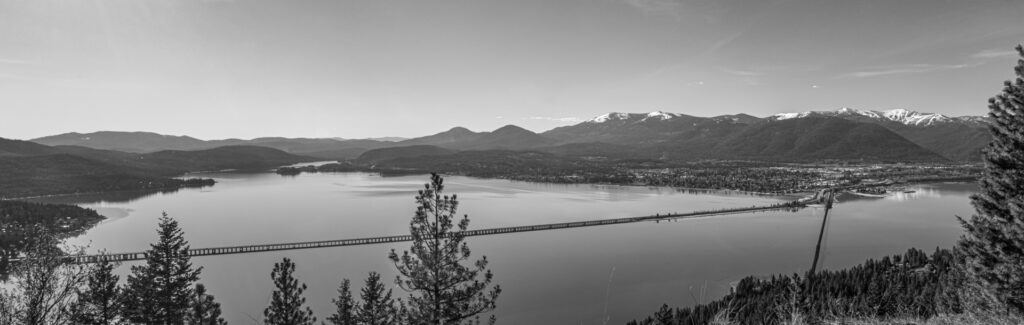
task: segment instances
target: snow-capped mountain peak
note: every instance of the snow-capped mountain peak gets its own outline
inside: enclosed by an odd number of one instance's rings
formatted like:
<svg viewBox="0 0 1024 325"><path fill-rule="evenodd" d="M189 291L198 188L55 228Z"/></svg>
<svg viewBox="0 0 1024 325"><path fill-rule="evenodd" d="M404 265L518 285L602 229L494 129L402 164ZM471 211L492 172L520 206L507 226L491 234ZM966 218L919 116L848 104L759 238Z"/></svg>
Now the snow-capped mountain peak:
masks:
<svg viewBox="0 0 1024 325"><path fill-rule="evenodd" d="M857 115L869 117L874 118L879 118L881 117L877 111L861 110L852 108L844 107L844 108L837 110L836 113L839 114Z"/></svg>
<svg viewBox="0 0 1024 325"><path fill-rule="evenodd" d="M884 111L862 110L851 108L842 108L835 111L810 111L798 113L781 113L773 115L771 118L775 120L782 120L796 118L803 118L809 116L861 116L874 119L888 120L906 125L921 126L927 126L932 124L952 121L952 119L944 115L935 113L924 113L903 109L896 109Z"/></svg>
<svg viewBox="0 0 1024 325"><path fill-rule="evenodd" d="M667 120L678 116L680 115L672 113L668 113L661 111L653 111L655 112L648 113L644 119L642 120L654 119L663 120Z"/></svg>
<svg viewBox="0 0 1024 325"><path fill-rule="evenodd" d="M776 114L771 117L772 118L776 120L782 120L798 118L803 118L809 116L809 115L814 112L809 111L808 112L796 113L780 113Z"/></svg>
<svg viewBox="0 0 1024 325"><path fill-rule="evenodd" d="M930 125L937 122L945 122L950 119L946 116L941 114L927 113L921 113L914 111L910 111L903 109L896 109L884 112L884 115L887 119L909 125Z"/></svg>
<svg viewBox="0 0 1024 325"><path fill-rule="evenodd" d="M628 119L630 114L628 113L623 113L614 112L598 116L588 121L594 123L602 123L613 120L621 120Z"/></svg>
<svg viewBox="0 0 1024 325"><path fill-rule="evenodd" d="M598 116L588 121L590 123L604 123L609 121L639 119L639 121L656 120L668 120L680 116L679 114L663 112L664 111L655 111L646 114L640 113L626 113L614 112Z"/></svg>

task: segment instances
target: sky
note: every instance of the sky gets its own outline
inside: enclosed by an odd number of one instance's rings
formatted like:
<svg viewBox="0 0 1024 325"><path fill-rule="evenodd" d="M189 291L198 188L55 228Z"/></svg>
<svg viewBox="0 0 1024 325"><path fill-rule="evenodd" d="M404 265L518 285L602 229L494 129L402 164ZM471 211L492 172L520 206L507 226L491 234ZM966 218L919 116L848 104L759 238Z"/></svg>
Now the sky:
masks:
<svg viewBox="0 0 1024 325"><path fill-rule="evenodd" d="M1003 81L1013 77L1014 46L1024 41L1024 0L475 0L0 0L0 137L26 139L74 131L147 131L209 139L273 136L354 138L429 135L457 126L485 132L511 123L539 132L611 112L649 112L658 110L700 116L746 113L761 117L782 112L852 108L879 110L899 108L957 116L986 114L986 100L999 92Z"/></svg>

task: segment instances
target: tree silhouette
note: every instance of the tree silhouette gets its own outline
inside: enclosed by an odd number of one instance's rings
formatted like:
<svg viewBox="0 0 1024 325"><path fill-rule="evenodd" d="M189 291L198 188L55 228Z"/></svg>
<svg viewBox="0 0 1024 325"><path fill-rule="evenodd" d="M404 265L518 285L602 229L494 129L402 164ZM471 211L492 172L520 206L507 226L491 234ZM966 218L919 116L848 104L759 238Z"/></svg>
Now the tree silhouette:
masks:
<svg viewBox="0 0 1024 325"><path fill-rule="evenodd" d="M184 238L183 232L176 221L165 214L159 219L158 233L159 239L146 253L145 265L132 266L124 296L125 316L134 323L149 324L181 324L189 313L195 293L194 288L202 268L194 268L190 262L188 242Z"/></svg>
<svg viewBox="0 0 1024 325"><path fill-rule="evenodd" d="M354 300L351 293L349 279L343 279L338 290L339 296L332 300L336 307L335 313L326 319L330 324L337 325L356 325L357 323L355 314L358 307L358 305Z"/></svg>
<svg viewBox="0 0 1024 325"><path fill-rule="evenodd" d="M89 269L86 265L65 263L68 255L60 246L60 239L41 226L34 231L35 240L25 249L25 257L14 268L12 276L0 289L0 321L12 324L37 325L53 325L74 324L73 313L75 308L77 292L88 283ZM83 254L85 249L77 248L71 254Z"/></svg>
<svg viewBox="0 0 1024 325"><path fill-rule="evenodd" d="M360 324L365 325L384 325L395 324L397 320L397 311L394 300L392 298L392 290L386 289L384 284L380 280L380 274L371 271L361 291L361 297L362 303L358 309L357 318Z"/></svg>
<svg viewBox="0 0 1024 325"><path fill-rule="evenodd" d="M316 322L316 318L310 308L304 306L306 300L302 295L307 287L305 284L301 284L294 278L295 264L288 258L284 258L282 262L276 263L271 275L273 281L276 289L272 294L270 305L264 311L264 323L270 325L311 325Z"/></svg>
<svg viewBox="0 0 1024 325"><path fill-rule="evenodd" d="M431 182L418 192L416 199L418 206L410 224L410 230L413 240L411 248L400 256L394 249L388 254L400 274L394 282L409 293L407 316L410 323L423 324L460 324L475 319L479 322L479 315L495 308L495 302L501 291L497 285L487 290L494 276L486 267L488 262L485 256L470 267L461 264L470 258L470 250L464 239L462 232L468 228L469 220L467 215L457 222L458 231L452 231L457 214L458 201L455 195L443 195L443 178L432 172ZM493 315L489 321L496 321Z"/></svg>
<svg viewBox="0 0 1024 325"><path fill-rule="evenodd" d="M73 315L75 324L90 325L105 325L119 322L122 312L121 289L118 285L119 276L113 274L114 264L105 260L93 267L89 275L87 286L82 290L77 291L78 303L75 307Z"/></svg>
<svg viewBox="0 0 1024 325"><path fill-rule="evenodd" d="M1002 93L989 100L992 141L984 152L985 170L980 182L980 192L972 196L972 202L977 212L969 221L960 220L966 230L958 246L964 254L967 269L973 277L982 281L991 292L1009 307L1024 313L1024 47L1018 45L1016 49L1021 56L1015 69L1016 81L1006 81Z"/></svg>
<svg viewBox="0 0 1024 325"><path fill-rule="evenodd" d="M226 325L227 323L221 316L221 311L220 304L215 301L214 296L207 293L204 285L198 283L195 288L195 294L192 298L192 305L191 312L188 316L188 320L186 324L195 325Z"/></svg>

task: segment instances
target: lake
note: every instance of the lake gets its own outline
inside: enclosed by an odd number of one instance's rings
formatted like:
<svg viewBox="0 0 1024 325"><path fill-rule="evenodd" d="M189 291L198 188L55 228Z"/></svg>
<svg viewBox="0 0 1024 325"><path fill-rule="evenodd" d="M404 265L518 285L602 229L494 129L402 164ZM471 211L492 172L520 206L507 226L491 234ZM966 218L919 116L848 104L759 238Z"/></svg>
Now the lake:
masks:
<svg viewBox="0 0 1024 325"><path fill-rule="evenodd" d="M716 299L728 292L731 284L745 276L803 272L810 266L824 210L809 208L793 212L764 212L671 221L649 222L467 238L474 259L486 255L502 292L496 312L500 324L619 324L654 313L661 305L684 306ZM73 203L96 210L109 218L71 242L113 252L145 250L156 237L157 220L163 211L178 220L193 248L408 234L408 223L415 209L414 195L429 178L425 175L387 177L364 173L330 173L297 175L215 173L194 175L218 180L214 187L145 194L120 193L40 199L49 202ZM732 191L688 191L675 189L621 186L544 184L452 176L446 178L446 193L458 194L461 213L470 215L470 229L624 217L789 202L793 197L758 196ZM909 186L912 191L875 199L844 194L829 217L821 263L824 268L842 268L916 247L930 252L937 247L951 247L962 231L955 217L973 214L968 197L977 187L973 184L925 184ZM298 278L310 286L305 297L321 321L331 314L337 287L342 278L351 278L356 293L370 270L380 272L389 284L395 276L394 267L387 258L388 251L408 249L409 243L328 248L192 258L195 265L203 267L201 278L220 303L231 324L258 324L272 292L270 274L274 263L288 256L296 262ZM128 272L129 262L118 269L122 275Z"/></svg>

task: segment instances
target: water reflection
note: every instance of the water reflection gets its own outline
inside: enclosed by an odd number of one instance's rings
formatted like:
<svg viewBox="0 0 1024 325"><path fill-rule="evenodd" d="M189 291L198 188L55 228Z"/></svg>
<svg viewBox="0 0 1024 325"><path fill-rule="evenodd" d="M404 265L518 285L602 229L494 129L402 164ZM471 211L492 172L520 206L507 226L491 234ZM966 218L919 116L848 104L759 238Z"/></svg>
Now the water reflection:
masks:
<svg viewBox="0 0 1024 325"><path fill-rule="evenodd" d="M925 198L937 198L941 197L941 191L933 186L925 185L914 186L901 190L894 191L891 195L886 196L886 199L897 201L904 201Z"/></svg>

